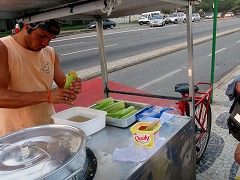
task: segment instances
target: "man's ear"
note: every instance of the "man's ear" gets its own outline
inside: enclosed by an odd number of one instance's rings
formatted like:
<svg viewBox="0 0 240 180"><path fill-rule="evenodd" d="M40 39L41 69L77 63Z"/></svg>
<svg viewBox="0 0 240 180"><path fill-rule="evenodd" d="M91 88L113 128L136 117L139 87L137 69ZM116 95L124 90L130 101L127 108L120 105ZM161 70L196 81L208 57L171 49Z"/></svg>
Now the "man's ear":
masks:
<svg viewBox="0 0 240 180"><path fill-rule="evenodd" d="M24 24L24 27L27 31L29 28L29 24Z"/></svg>
<svg viewBox="0 0 240 180"><path fill-rule="evenodd" d="M24 24L24 28L26 29L28 34L30 34L33 29L31 28L30 24Z"/></svg>

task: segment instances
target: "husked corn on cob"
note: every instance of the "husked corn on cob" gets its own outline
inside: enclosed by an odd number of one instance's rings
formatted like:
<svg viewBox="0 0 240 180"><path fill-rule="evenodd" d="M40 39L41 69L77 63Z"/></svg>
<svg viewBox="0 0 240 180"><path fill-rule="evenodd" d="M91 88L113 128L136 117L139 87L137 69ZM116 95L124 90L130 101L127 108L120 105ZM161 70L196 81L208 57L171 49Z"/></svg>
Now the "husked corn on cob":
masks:
<svg viewBox="0 0 240 180"><path fill-rule="evenodd" d="M67 89L71 88L70 87L70 83L71 84L73 80L78 78L78 76L76 72L71 70L66 76L66 80L64 88Z"/></svg>

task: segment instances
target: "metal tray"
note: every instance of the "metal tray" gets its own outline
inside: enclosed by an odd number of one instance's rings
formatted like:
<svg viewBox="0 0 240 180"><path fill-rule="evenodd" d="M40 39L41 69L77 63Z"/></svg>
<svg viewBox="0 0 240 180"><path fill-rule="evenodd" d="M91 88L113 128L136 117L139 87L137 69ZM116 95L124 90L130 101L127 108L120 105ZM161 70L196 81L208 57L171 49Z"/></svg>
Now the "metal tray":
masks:
<svg viewBox="0 0 240 180"><path fill-rule="evenodd" d="M140 111L144 109L149 106L151 105L149 104L135 102L127 101L124 100L126 107L126 108L132 105L134 106L136 110L140 110L135 114L126 119L120 119L108 117L106 115L106 124L109 125L113 126L120 127L124 128L127 127L132 124L136 121L136 114ZM119 101L121 100L114 99L115 102Z"/></svg>

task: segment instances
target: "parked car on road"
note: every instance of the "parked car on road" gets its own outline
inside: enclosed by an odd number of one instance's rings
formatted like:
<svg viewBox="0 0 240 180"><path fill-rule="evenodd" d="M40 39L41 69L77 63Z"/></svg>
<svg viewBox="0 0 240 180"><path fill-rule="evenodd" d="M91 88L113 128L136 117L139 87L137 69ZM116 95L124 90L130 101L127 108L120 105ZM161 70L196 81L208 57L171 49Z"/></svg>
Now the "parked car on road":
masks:
<svg viewBox="0 0 240 180"><path fill-rule="evenodd" d="M217 16L217 18L222 18L222 13L218 13Z"/></svg>
<svg viewBox="0 0 240 180"><path fill-rule="evenodd" d="M201 16L197 13L193 13L192 16L192 22L199 21L201 21Z"/></svg>
<svg viewBox="0 0 240 180"><path fill-rule="evenodd" d="M214 15L214 13L209 13L211 14L206 14L205 17L205 19L213 19Z"/></svg>
<svg viewBox="0 0 240 180"><path fill-rule="evenodd" d="M150 19L154 16L156 15L160 15L162 13L159 11L154 11L152 12L147 12L142 14L138 21L139 25L145 24L149 24Z"/></svg>
<svg viewBox="0 0 240 180"><path fill-rule="evenodd" d="M165 26L166 22L165 23L166 20L164 16L160 15L155 15L157 16L152 16L154 17L150 18L149 23L150 27L163 26L161 27Z"/></svg>
<svg viewBox="0 0 240 180"><path fill-rule="evenodd" d="M112 30L115 26L116 28L116 23L114 21L107 19L105 20L103 20L103 29L111 28ZM87 28L92 29L96 28L96 21L92 22L88 24L87 23Z"/></svg>
<svg viewBox="0 0 240 180"><path fill-rule="evenodd" d="M224 16L225 18L230 17L234 17L234 13L232 12L227 12Z"/></svg>
<svg viewBox="0 0 240 180"><path fill-rule="evenodd" d="M181 22L185 23L186 21L186 15L183 13L174 13L170 15L166 18L166 24L171 23L177 24L177 23Z"/></svg>

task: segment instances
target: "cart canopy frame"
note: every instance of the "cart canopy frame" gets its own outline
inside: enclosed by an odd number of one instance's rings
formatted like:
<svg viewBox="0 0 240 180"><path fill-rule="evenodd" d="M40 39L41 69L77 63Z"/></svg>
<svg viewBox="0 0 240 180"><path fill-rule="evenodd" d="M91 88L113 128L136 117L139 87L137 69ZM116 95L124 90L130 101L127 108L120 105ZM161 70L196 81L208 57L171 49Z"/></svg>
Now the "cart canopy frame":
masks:
<svg viewBox="0 0 240 180"><path fill-rule="evenodd" d="M51 18L72 17L82 17L80 18L90 17L101 16L101 18L110 18L142 13L149 11L160 10L172 10L180 8L184 8L188 6L189 2L188 0L148 0L146 4L146 0L44 0L40 1L32 0L0 0L0 17L3 19L16 19L24 17L29 20L29 22L44 20L47 18Z"/></svg>

